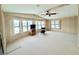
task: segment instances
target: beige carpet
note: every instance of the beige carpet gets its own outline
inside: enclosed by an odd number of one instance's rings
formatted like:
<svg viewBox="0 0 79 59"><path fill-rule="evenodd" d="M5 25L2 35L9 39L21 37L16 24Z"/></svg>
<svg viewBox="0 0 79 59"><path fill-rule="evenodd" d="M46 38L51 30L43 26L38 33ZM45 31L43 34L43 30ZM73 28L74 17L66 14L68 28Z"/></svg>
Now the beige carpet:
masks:
<svg viewBox="0 0 79 59"><path fill-rule="evenodd" d="M57 55L62 54L79 54L79 50L76 46L76 34L65 33L57 32L53 32L50 31L46 32L46 35L44 35L40 33L36 34L38 35L33 36L29 36L22 39L17 40L16 42L9 45L8 44L7 50L8 54L15 55L48 55L53 54L54 55L59 54Z"/></svg>

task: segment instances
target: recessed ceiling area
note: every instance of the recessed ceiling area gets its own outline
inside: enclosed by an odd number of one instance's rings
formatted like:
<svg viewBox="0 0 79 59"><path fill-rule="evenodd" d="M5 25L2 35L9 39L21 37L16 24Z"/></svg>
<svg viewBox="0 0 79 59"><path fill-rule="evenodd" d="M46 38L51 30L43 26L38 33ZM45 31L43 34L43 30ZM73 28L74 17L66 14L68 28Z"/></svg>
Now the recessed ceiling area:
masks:
<svg viewBox="0 0 79 59"><path fill-rule="evenodd" d="M2 8L4 12L24 13L24 14L36 14L36 15L39 15L40 17L46 18L46 19L56 19L56 18L61 18L61 17L77 16L78 15L78 6L74 4L71 4L67 6L64 6L60 8L61 7L54 9L55 7L59 6L60 4L2 4ZM57 14L56 15L52 15L52 16L47 16L48 15L44 16L44 15L40 15L48 10L51 9L50 11L52 12L56 12ZM52 8L52 9L51 8Z"/></svg>
<svg viewBox="0 0 79 59"><path fill-rule="evenodd" d="M51 12L56 12L58 14L54 15L50 16L51 17L47 16L41 16L48 19L54 19L66 17L74 16L78 16L78 6L76 5L69 5L67 6L63 6L65 7L54 9L56 10L52 9Z"/></svg>
<svg viewBox="0 0 79 59"><path fill-rule="evenodd" d="M2 7L5 12L11 12L22 13L33 14L37 14L41 12L45 11L53 7L55 7L59 5L57 4L52 4L54 5L50 4L3 4Z"/></svg>

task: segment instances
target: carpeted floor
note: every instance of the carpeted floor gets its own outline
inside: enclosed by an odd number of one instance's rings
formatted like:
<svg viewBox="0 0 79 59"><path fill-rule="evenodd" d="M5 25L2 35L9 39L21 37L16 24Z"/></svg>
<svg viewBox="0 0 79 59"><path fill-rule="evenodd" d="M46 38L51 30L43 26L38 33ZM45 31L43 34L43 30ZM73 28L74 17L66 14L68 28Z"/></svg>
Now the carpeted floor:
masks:
<svg viewBox="0 0 79 59"><path fill-rule="evenodd" d="M40 33L36 34L38 35L33 36L29 36L22 39L20 39L13 43L8 45L7 49L7 53L13 55L59 55L68 54L66 55L71 54L79 54L79 50L76 46L76 42L77 38L76 40L76 34L64 33L58 32L54 32L48 31L48 33L47 31L45 35L44 35Z"/></svg>

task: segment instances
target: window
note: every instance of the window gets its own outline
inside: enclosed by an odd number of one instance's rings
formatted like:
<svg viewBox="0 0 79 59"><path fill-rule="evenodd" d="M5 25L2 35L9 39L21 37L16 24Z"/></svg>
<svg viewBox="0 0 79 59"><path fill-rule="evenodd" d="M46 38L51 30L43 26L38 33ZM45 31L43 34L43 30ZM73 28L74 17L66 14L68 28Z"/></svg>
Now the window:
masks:
<svg viewBox="0 0 79 59"><path fill-rule="evenodd" d="M18 34L20 31L20 21L16 19L14 19L13 22L13 26L14 34Z"/></svg>
<svg viewBox="0 0 79 59"><path fill-rule="evenodd" d="M45 27L45 22L43 21L35 21L36 27L36 29L41 29L41 27Z"/></svg>
<svg viewBox="0 0 79 59"><path fill-rule="evenodd" d="M32 23L32 21L30 20L24 20L26 19L22 20L19 19L15 18L17 19L13 19L13 33L16 34L28 31L30 30L30 26Z"/></svg>
<svg viewBox="0 0 79 59"><path fill-rule="evenodd" d="M26 32L27 30L27 26L28 28L27 23L27 21L25 20L22 21L23 28L23 32Z"/></svg>
<svg viewBox="0 0 79 59"><path fill-rule="evenodd" d="M30 26L32 23L32 21L30 20L24 20L22 21L23 27L23 32L30 31Z"/></svg>
<svg viewBox="0 0 79 59"><path fill-rule="evenodd" d="M28 31L30 31L30 26L32 23L32 21L30 19L28 22L27 20Z"/></svg>
<svg viewBox="0 0 79 59"><path fill-rule="evenodd" d="M51 28L54 29L60 29L60 21L58 20L54 20L52 21L51 22Z"/></svg>
<svg viewBox="0 0 79 59"><path fill-rule="evenodd" d="M41 24L43 25L40 26L45 27L45 22L43 20Z"/></svg>

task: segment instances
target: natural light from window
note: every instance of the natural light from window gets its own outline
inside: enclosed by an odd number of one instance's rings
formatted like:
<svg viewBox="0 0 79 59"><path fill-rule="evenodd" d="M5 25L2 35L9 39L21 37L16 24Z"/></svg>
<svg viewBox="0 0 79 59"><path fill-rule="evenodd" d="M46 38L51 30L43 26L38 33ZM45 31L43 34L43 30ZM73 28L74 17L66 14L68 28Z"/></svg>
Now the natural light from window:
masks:
<svg viewBox="0 0 79 59"><path fill-rule="evenodd" d="M58 20L52 20L51 23L51 28L54 29L60 29L60 21Z"/></svg>
<svg viewBox="0 0 79 59"><path fill-rule="evenodd" d="M36 27L36 29L42 29L40 28L45 27L45 22L43 21L35 21Z"/></svg>
<svg viewBox="0 0 79 59"><path fill-rule="evenodd" d="M14 30L14 34L18 34L20 31L20 21L16 19L14 21L13 19L13 24Z"/></svg>

